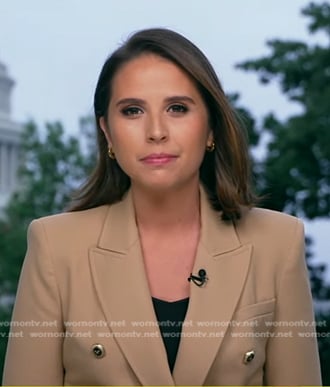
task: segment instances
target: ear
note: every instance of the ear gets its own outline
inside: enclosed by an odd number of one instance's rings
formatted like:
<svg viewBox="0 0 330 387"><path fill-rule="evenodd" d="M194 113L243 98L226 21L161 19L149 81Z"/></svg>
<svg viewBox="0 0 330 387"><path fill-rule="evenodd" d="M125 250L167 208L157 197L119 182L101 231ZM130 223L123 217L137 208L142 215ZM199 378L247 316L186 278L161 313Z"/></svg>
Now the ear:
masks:
<svg viewBox="0 0 330 387"><path fill-rule="evenodd" d="M99 118L99 125L105 136L107 140L109 147L113 146L112 145L111 137L110 135L110 131L108 127L107 123L104 117L103 116Z"/></svg>
<svg viewBox="0 0 330 387"><path fill-rule="evenodd" d="M211 146L214 141L214 137L213 132L210 128L209 133L207 139L207 146Z"/></svg>

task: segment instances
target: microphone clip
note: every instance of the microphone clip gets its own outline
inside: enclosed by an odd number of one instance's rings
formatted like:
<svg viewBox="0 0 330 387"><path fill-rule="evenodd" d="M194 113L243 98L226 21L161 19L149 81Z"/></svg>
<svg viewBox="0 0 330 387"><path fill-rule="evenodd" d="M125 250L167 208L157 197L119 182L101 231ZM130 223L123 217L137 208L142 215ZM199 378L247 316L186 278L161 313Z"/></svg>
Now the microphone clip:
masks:
<svg viewBox="0 0 330 387"><path fill-rule="evenodd" d="M205 285L208 280L207 274L205 270L206 269L200 269L198 273L198 276L194 275L191 273L189 278L188 279L189 283L191 281L196 285L199 287L201 287Z"/></svg>

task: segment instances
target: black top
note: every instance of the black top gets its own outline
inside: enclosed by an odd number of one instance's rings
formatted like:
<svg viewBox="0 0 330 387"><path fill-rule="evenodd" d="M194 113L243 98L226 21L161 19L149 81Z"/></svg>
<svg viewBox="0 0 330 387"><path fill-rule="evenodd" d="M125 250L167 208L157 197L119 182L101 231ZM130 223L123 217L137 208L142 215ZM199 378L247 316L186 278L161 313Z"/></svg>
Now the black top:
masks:
<svg viewBox="0 0 330 387"><path fill-rule="evenodd" d="M166 349L169 367L172 373L174 366L179 346L183 321L184 321L188 306L189 298L184 299L172 302L164 301L156 298L152 298L154 308L159 324L160 331L162 335L163 341Z"/></svg>

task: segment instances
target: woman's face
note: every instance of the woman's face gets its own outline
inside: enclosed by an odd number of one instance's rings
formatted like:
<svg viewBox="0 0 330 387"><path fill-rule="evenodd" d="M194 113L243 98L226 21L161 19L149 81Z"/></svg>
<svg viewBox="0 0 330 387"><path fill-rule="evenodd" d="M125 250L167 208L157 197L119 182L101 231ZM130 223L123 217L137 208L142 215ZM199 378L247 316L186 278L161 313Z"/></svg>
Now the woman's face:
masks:
<svg viewBox="0 0 330 387"><path fill-rule="evenodd" d="M100 119L100 125L106 136L109 146L113 149L117 161L121 167L130 178L132 186L156 190L173 189L198 183L199 179L199 168L203 159L206 146L212 144L212 134L208 124L208 115L206 107L196 87L190 78L178 67L170 61L153 54L145 54L125 64L114 77L112 87L112 93L107 116Z"/></svg>

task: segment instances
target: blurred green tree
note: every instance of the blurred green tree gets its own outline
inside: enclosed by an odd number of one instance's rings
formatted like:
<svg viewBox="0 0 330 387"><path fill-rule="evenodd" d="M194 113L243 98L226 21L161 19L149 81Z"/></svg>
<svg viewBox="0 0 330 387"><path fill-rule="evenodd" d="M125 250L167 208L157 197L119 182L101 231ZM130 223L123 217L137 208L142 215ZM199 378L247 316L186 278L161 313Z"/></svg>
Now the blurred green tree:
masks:
<svg viewBox="0 0 330 387"><path fill-rule="evenodd" d="M307 43L299 41L286 41L275 39L266 42L271 54L260 58L244 61L236 66L241 69L256 72L261 83L278 82L282 91L289 101L299 104L301 112L281 121L274 113L268 114L263 121L263 135L267 136L268 140L266 157L258 166L258 178L257 183L259 193L265 197L264 206L275 210L284 211L310 219L321 218L329 219L330 211L330 55L330 4L325 2L317 4L312 2L301 11L309 20L309 33L322 35L323 43ZM311 265L308 258L308 264L310 271L313 295L318 298L330 299L329 287L324 280L325 265ZM325 335L319 339L323 381L326 385L330 385L330 376L327 369L330 361L330 338ZM311 239L307 237L307 247L310 247ZM330 331L328 324L322 329ZM329 325L329 316L326 321Z"/></svg>
<svg viewBox="0 0 330 387"><path fill-rule="evenodd" d="M26 233L28 224L35 218L63 211L70 201L72 193L80 184L88 172L91 165L92 155L88 148L84 153L79 141L71 136L66 136L62 125L58 123L47 124L43 135L34 122L30 122L25 125L22 138L22 158L19 172L20 188L12 197L5 210L4 216L0 221L0 320L2 324L0 328L0 374L1 376L5 351L7 341L4 337L8 333L11 311L20 271L26 248Z"/></svg>
<svg viewBox="0 0 330 387"><path fill-rule="evenodd" d="M310 18L309 30L314 33L322 31L328 40L323 45L292 41L271 40L266 43L271 51L270 55L254 60L250 60L240 63L238 67L245 70L257 72L262 83L266 84L272 81L278 81L284 94L292 101L299 104L302 112L280 121L273 112L265 117L263 124L264 129L270 137L267 156L263 166L263 178L258 182L260 192L269 196L267 206L277 210L285 210L293 214L303 215L310 219L325 217L328 218L330 214L330 99L330 5L326 3L317 5L312 3L303 10L303 14Z"/></svg>
<svg viewBox="0 0 330 387"><path fill-rule="evenodd" d="M238 105L238 95L230 96L234 107L239 111L247 128L252 147L257 146L261 135L269 137L266 157L262 160L254 160L254 171L258 192L266 196L265 207L282 210L312 219L329 216L329 172L330 132L326 130L330 122L328 102L330 95L330 70L329 45L309 45L302 42L287 42L273 40L268 43L272 54L261 59L245 61L239 65L240 69L257 71L263 84L278 80L284 93L292 101L298 102L302 108L302 113L281 121L273 114L269 114L263 121L263 130L256 130L255 120L250 112ZM6 210L6 217L0 223L0 295L6 295L6 298L0 298L0 321L9 321L12 301L15 293L20 269L26 248L26 228L32 219L42 216L63 211L69 202L72 191L78 186L88 173L96 158L93 118L87 117L81 120L82 135L80 140L65 136L62 126L58 123L46 125L46 132L43 136L33 122L26 125L23 141L23 161L19 176L23 184L22 189L13 196ZM326 3L318 5L311 3L302 13L310 18L310 32L323 32L329 39L330 27L330 7ZM326 297L328 291L324 281L324 266L309 265L314 295ZM325 364L329 361L329 341L320 340L320 350L323 367L324 383L329 385L330 381L327 377ZM0 348L0 374L1 374L6 341L1 337ZM5 324L0 327L0 332L7 332L9 327ZM322 327L322 331L328 329L327 325Z"/></svg>

